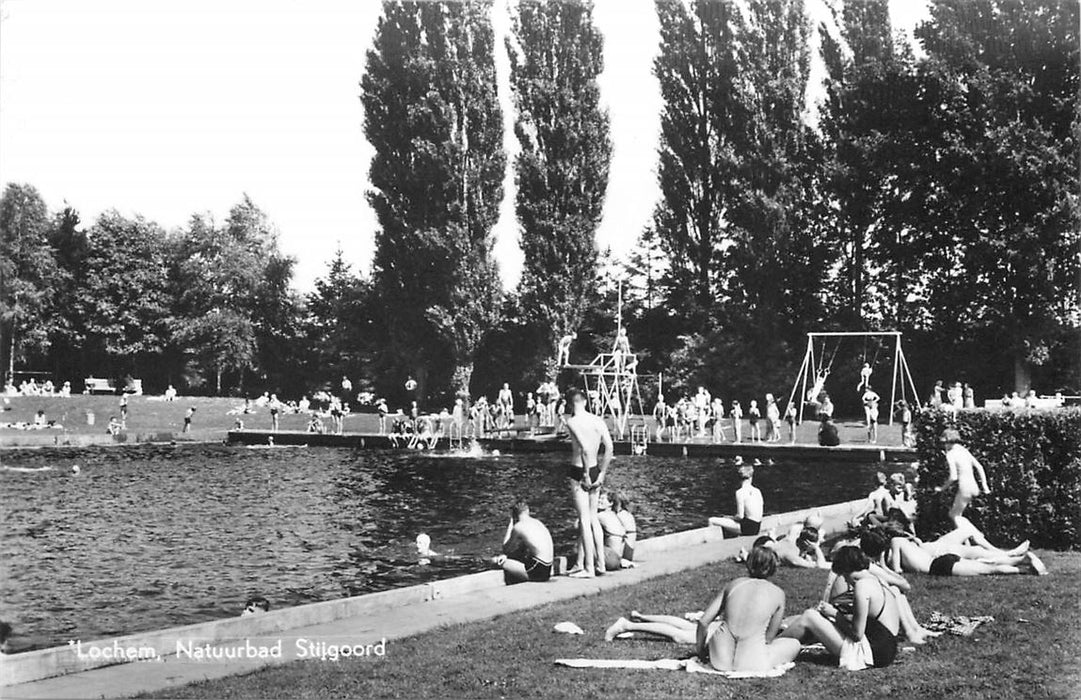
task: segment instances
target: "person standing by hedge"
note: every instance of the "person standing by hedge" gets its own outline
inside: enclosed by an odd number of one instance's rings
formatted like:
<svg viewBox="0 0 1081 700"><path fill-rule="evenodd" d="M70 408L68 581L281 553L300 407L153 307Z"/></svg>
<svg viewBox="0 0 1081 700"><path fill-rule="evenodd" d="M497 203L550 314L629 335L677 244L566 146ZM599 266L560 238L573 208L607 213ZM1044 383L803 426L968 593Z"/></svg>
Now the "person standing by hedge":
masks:
<svg viewBox="0 0 1081 700"><path fill-rule="evenodd" d="M964 511L974 497L980 494L980 489L974 476L978 473L984 494L991 494L983 466L961 442L959 432L954 429L946 429L941 438L946 448L945 454L949 468L949 476L946 482L935 489L938 493L949 487L951 483L957 482L957 490L954 502L949 514L956 527L962 527Z"/></svg>

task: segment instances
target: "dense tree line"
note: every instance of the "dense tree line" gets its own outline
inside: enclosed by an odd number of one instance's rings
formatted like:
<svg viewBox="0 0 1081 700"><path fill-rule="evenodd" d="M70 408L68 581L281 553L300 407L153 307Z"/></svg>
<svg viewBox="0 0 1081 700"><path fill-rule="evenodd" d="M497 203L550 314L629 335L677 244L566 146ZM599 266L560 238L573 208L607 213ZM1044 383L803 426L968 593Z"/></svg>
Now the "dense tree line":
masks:
<svg viewBox="0 0 1081 700"><path fill-rule="evenodd" d="M406 377L418 380L422 397L441 404L465 392L491 392L506 380L523 392L557 373L550 360L559 335L578 330L577 358L610 347L620 289L623 318L646 372L678 390L703 382L734 399L788 391L809 330L897 329L905 333L910 364L923 391L937 378L969 380L986 396L1018 386L1081 391L1079 197L1078 5L1073 0L936 0L917 33L919 52L896 38L886 0L843 3L834 33L811 23L805 0L656 0L661 40L654 68L663 99L657 176L662 196L636 250L624 261L613 260L594 240L606 191L612 146L597 84L604 46L588 1L516 4L508 50L519 154L515 159L516 211L526 266L519 288L503 294L492 254L492 230L503 194L502 114L496 92L491 1L459 3L385 2L360 89L367 137L375 149L367 195L377 215L376 250L370 278L336 255L310 295L291 292L292 260L280 253L272 224L246 197L221 224L199 214L182 231L166 232L152 222L108 212L86 227L71 208L51 214L32 186L9 185L0 201L0 358L20 369L45 369L66 377L127 374L213 393L272 391L298 394L351 377L356 385L402 401ZM836 372L879 358L879 345L855 342L842 349ZM815 120L806 117L816 51L827 68Z"/></svg>
<svg viewBox="0 0 1081 700"><path fill-rule="evenodd" d="M923 391L937 378L967 380L989 394L1034 385L1042 391L1080 388L1081 314L1079 310L1078 109L1078 4L1053 0L1023 4L1006 0L938 0L917 32L926 57L895 41L886 0L844 3L843 46L821 33L828 75L819 129L811 129L793 104L806 86L806 29L802 2L657 2L663 41L655 69L664 97L659 177L664 195L645 243L662 259L661 294L636 309L635 335L652 343L653 370L670 372L676 384L707 383L743 397L787 390L801 358L807 331L897 329L907 334L909 359ZM879 347L854 341L841 351L852 377L859 362L878 357ZM664 326L660 339L649 327Z"/></svg>
<svg viewBox="0 0 1081 700"><path fill-rule="evenodd" d="M52 216L35 187L11 183L0 197L4 312L0 329L5 340L3 357L7 370L50 373L54 379L72 381L77 391L83 377L94 376L121 381L128 377L143 379L148 390L160 390L170 383L185 390L219 394L274 387L302 388L304 379L290 370L300 348L295 340L304 321L302 300L292 291L292 259L279 252L276 232L263 212L247 197L231 209L224 225L217 225L209 215L194 215L186 227L170 232L139 216L126 217L114 210L105 212L85 228L70 206Z"/></svg>

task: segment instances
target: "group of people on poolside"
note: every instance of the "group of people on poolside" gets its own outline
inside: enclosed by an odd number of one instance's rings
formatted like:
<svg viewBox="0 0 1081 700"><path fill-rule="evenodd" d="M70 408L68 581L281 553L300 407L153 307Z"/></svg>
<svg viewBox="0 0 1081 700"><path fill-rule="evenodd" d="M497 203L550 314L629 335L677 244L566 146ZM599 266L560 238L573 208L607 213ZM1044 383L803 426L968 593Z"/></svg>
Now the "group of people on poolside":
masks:
<svg viewBox="0 0 1081 700"><path fill-rule="evenodd" d="M821 546L822 517L814 514L779 538L770 533L757 537L750 550L739 553L748 573L726 584L701 614L682 617L631 612L629 618L619 618L605 633L609 642L629 633L653 635L695 646L699 657L721 671L764 672L795 660L803 645L819 643L848 671L890 665L896 659L899 638L920 646L937 634L921 627L906 596L913 588L903 574L951 576L1046 574L1046 568L1024 542L1009 550L996 547L962 514L978 478L987 493L984 469L962 444L956 431L948 431L942 436L951 473L944 487L956 482L958 491L951 517L954 529L931 541L920 541L911 530L915 511L910 486L901 474L877 474L875 488L869 495L867 506L850 525L849 533L836 542L828 562ZM785 617L786 593L769 580L781 565L830 570L820 603L798 615ZM710 519L733 535L756 535L761 527L762 495L752 482L753 469L740 466L742 483L737 495L738 518Z"/></svg>
<svg viewBox="0 0 1081 700"><path fill-rule="evenodd" d="M603 489L613 454L613 443L607 424L598 416L590 412L586 395L581 390L573 389L566 396L568 413L563 422L571 438L572 459L563 476L576 516L576 561L566 574L573 578L590 578L634 565L634 550L637 540L637 525L628 499L619 494L611 494ZM503 553L495 562L502 567L507 582L546 581L552 575L552 540L547 528L530 514L527 503L519 502L514 505L503 545Z"/></svg>
<svg viewBox="0 0 1081 700"><path fill-rule="evenodd" d="M443 408L437 412L422 412L417 400L410 401L408 410L398 409L392 413L385 398L379 398L375 403L378 420L378 433L389 437L393 446L397 447L403 444L415 448L433 448L442 437L454 442L485 437L516 430L515 395L508 384L504 383L493 401L482 395L467 406L464 398L458 397L451 409ZM525 405L527 422L531 433L536 433L539 428L559 425L551 418L562 406L558 390L553 382L543 384L538 388L536 399L532 392L527 395Z"/></svg>
<svg viewBox="0 0 1081 700"><path fill-rule="evenodd" d="M64 381L60 386L56 386L52 380L48 379L40 383L34 378L21 381L17 387L11 379L6 379L3 389L3 394L8 397L27 396L45 396L70 397L72 392L70 381Z"/></svg>
<svg viewBox="0 0 1081 700"><path fill-rule="evenodd" d="M773 393L765 394L763 411L757 400L751 400L745 412L739 400L733 400L726 410L724 401L719 397L713 396L705 387L699 386L692 397L685 394L671 404L667 403L663 394L659 394L652 413L655 425L655 437L658 442L698 438L708 438L715 444L731 440L736 443L743 442L745 421L748 429L748 442L782 442L782 421L788 425L788 441L795 442L796 406L790 405L783 413ZM726 431L729 427L732 432L731 439Z"/></svg>
<svg viewBox="0 0 1081 700"><path fill-rule="evenodd" d="M928 406L932 408L941 408L956 411L962 409L969 409L976 408L974 389L966 382L954 381L947 388L942 380L937 380L928 398Z"/></svg>

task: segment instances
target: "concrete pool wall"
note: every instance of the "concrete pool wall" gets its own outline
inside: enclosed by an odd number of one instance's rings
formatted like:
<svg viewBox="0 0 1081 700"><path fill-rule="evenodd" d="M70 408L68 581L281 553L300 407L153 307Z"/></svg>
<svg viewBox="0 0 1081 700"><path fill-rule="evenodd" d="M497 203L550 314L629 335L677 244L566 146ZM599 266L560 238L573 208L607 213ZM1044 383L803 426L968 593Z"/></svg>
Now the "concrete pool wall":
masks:
<svg viewBox="0 0 1081 700"><path fill-rule="evenodd" d="M95 697L126 694L236 673L300 658L294 654L279 658L263 658L190 664L178 658L178 642L218 648L232 642L279 639L286 633L292 639L301 634L356 638L360 636L365 643L405 637L445 624L474 621L558 600L570 599L731 558L741 546L747 546L752 538L724 539L720 528L708 526L639 541L636 550L641 566L595 579L579 580L560 577L545 585L504 586L500 571L483 572L415 586L277 610L258 615L225 619L108 639L83 642L0 657L0 684L6 697ZM766 516L762 530L786 528L803 520L813 510L825 518L827 531L836 531L867 503L860 500ZM119 658L132 650L134 658Z"/></svg>
<svg viewBox="0 0 1081 700"><path fill-rule="evenodd" d="M820 460L854 462L912 462L917 458L914 448L882 445L843 445L835 447L823 447L816 445L760 442L718 443L688 441L684 442L649 442L646 453L651 456L705 458L732 458L738 455L747 458L774 458L784 460ZM395 449L388 436L364 433L322 434L293 431L233 430L228 432L226 443L230 445L243 445L255 447L283 447L287 446L334 447L356 449ZM486 451L498 450L506 454L555 453L570 451L570 441L549 436L532 437L482 438L476 441ZM632 455L632 443L618 440L614 442L615 454ZM453 447L446 438L438 440L437 449L448 449Z"/></svg>

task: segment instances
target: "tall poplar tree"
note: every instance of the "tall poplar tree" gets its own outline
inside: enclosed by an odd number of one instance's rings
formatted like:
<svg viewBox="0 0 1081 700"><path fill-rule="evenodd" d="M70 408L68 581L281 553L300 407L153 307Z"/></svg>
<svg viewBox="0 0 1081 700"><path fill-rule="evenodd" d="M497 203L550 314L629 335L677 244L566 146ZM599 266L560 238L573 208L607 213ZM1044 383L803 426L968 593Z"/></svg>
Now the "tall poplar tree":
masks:
<svg viewBox="0 0 1081 700"><path fill-rule="evenodd" d="M517 44L509 47L512 85L517 111L515 131L522 148L516 162L517 194L516 211L522 228L521 243L524 255L524 267L520 287L523 310L537 337L547 341L537 348L543 357L552 358L558 337L578 329L584 316L587 294L595 285L597 250L594 233L601 219L612 149L607 112L601 107L597 78L603 69L603 40L592 20L592 2L521 3L512 23ZM556 369L548 362L549 376Z"/></svg>
<svg viewBox="0 0 1081 700"><path fill-rule="evenodd" d="M367 54L367 68L361 84L366 136L376 152L370 167L371 191L367 194L379 221L372 272L388 337L386 365L418 379L421 397L427 393L429 368L451 367L449 383L453 391L468 392L476 350L481 338L497 322L502 290L492 252L492 228L498 215L505 161L502 145L502 120L496 94L490 2L384 2L372 49Z"/></svg>
<svg viewBox="0 0 1081 700"><path fill-rule="evenodd" d="M713 308L715 295L720 290L721 244L730 234L727 214L737 194L738 151L746 144L746 134L741 127L750 117L740 97L741 86L737 36L744 20L735 4L729 0L714 2L699 0L686 4L669 0L657 0L656 5L660 26L661 47L653 68L663 97L658 173L661 196L654 217L654 228L671 261L670 287L675 305L686 308L689 303L702 312Z"/></svg>

